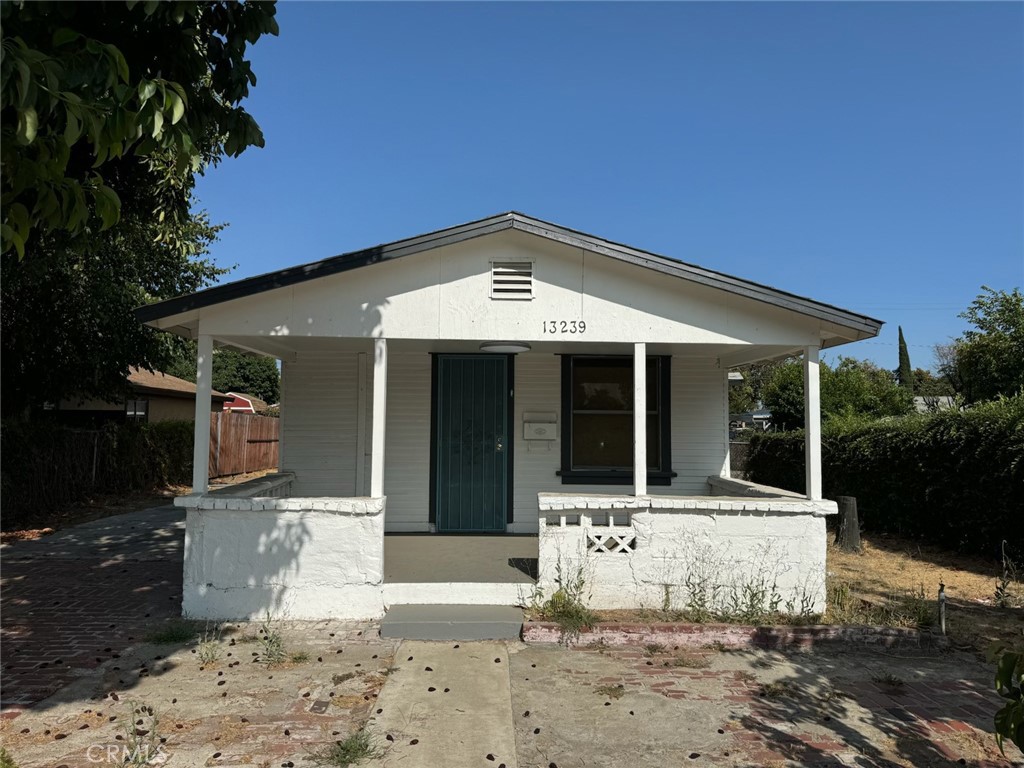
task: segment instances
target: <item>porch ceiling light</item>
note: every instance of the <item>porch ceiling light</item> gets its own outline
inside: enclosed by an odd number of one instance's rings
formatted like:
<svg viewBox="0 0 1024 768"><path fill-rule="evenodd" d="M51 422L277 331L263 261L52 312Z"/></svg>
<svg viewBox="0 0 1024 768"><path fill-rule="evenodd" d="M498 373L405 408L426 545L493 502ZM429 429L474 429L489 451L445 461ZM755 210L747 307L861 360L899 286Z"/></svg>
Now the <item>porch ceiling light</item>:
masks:
<svg viewBox="0 0 1024 768"><path fill-rule="evenodd" d="M513 341L494 341L492 342L485 342L480 344L480 350L485 352L504 353L517 353L530 351L531 347L529 343Z"/></svg>

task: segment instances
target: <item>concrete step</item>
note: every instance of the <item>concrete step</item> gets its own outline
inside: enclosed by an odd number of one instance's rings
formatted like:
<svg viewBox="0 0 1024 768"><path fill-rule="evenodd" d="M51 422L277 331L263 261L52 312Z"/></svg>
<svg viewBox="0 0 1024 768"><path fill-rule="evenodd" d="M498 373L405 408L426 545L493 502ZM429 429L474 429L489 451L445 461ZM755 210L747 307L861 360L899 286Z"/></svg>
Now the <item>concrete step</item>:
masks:
<svg viewBox="0 0 1024 768"><path fill-rule="evenodd" d="M381 622L381 637L415 640L477 640L516 639L520 637L524 618L523 611L518 607L497 605L462 605L403 604L391 606Z"/></svg>

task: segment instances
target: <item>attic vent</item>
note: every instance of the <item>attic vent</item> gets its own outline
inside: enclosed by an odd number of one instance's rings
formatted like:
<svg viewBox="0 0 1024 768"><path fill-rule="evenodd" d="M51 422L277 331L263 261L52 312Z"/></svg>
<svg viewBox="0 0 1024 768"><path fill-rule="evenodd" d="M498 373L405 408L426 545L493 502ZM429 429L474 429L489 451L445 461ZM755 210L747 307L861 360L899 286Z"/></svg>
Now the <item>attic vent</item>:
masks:
<svg viewBox="0 0 1024 768"><path fill-rule="evenodd" d="M509 299L528 300L533 298L532 289L533 263L528 261L521 262L493 262L491 277L491 299Z"/></svg>

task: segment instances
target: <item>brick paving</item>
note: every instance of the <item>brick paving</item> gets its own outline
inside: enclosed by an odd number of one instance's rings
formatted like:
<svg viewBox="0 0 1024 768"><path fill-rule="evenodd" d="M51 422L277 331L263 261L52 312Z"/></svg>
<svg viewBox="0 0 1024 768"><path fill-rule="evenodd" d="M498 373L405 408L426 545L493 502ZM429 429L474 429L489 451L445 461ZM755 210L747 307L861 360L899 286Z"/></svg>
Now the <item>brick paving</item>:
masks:
<svg viewBox="0 0 1024 768"><path fill-rule="evenodd" d="M0 707L6 712L33 705L97 666L117 656L168 620L180 615L182 576L181 553L174 534L162 549L117 546L117 517L102 525L83 526L34 542L19 542L3 547L0 588ZM126 536L139 534L128 515L122 517ZM91 547L88 532L102 532ZM136 552L146 559L132 558ZM157 529L164 535L167 526Z"/></svg>
<svg viewBox="0 0 1024 768"><path fill-rule="evenodd" d="M513 697L530 718L520 722L520 768L585 764L589 766L705 764L736 766L859 766L879 768L971 765L977 768L1022 765L1020 753L1009 744L1009 759L1001 757L991 734L992 717L1000 702L990 690L991 671L971 656L947 653L905 656L853 649L816 653L658 649L596 647L573 650L532 647L514 656ZM652 721L673 724L644 732ZM633 734L630 744L620 742L625 730Z"/></svg>

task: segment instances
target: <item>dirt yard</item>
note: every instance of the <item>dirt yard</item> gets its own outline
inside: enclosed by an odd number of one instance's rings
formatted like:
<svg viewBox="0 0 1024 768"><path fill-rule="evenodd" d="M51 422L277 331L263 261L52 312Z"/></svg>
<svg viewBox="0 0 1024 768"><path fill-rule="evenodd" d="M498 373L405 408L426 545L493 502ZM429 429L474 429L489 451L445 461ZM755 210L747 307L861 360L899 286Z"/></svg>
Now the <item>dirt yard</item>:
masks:
<svg viewBox="0 0 1024 768"><path fill-rule="evenodd" d="M862 537L863 551L857 554L846 554L831 545L827 556L831 582L839 580L848 584L853 593L871 601L897 601L922 593L927 601L936 601L939 583L944 583L947 600L947 632L955 647L984 654L992 643L999 642L1018 647L1024 646L1024 585L1019 565L1017 578L1009 584L1005 608L998 606L994 594L1002 572L1001 563L951 552L941 548L898 537L870 534Z"/></svg>

